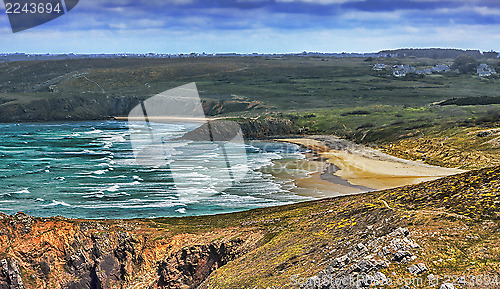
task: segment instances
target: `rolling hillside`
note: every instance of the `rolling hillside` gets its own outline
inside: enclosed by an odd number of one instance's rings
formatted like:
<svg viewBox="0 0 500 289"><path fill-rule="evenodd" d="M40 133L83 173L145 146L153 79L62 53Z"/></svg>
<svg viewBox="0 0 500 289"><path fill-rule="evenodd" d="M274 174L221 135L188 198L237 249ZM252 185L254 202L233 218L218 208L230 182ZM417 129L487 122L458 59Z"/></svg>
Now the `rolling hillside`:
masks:
<svg viewBox="0 0 500 289"><path fill-rule="evenodd" d="M0 63L0 122L24 121L105 119L110 116L123 116L128 114L130 107L140 100L172 88L196 81L202 99L206 101L205 109L209 115L251 116L284 112L304 112L322 109L353 108L361 106L391 105L417 107L458 97L497 96L498 79L487 79L469 76L437 74L429 77L401 79L394 78L391 71L373 71L371 62L367 62L362 58L331 58L288 56L279 58L259 57L197 58L167 59L99 59L10 62ZM452 59L382 58L378 60L387 64L432 65L443 63L450 63Z"/></svg>
<svg viewBox="0 0 500 289"><path fill-rule="evenodd" d="M468 284L477 288L499 288L500 245L500 166L465 173L426 183L389 190L223 215L139 220L75 220L58 217L50 218L35 218L19 213L14 216L2 216L1 222L0 251L2 266L0 274L0 287L9 288L31 288L300 288L324 288L317 284L353 279L363 288L367 282L380 282L390 288L401 288L407 281L411 287L429 287L429 281L441 286L445 283ZM350 284L339 288L353 288Z"/></svg>

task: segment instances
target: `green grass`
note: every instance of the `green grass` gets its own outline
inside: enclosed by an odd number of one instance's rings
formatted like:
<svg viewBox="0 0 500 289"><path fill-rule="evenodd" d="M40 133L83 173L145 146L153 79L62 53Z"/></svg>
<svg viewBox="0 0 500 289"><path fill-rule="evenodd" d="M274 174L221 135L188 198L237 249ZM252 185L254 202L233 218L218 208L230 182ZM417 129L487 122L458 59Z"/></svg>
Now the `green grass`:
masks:
<svg viewBox="0 0 500 289"><path fill-rule="evenodd" d="M381 105L397 105L420 106L455 97L490 96L497 96L500 79L484 79L472 76L441 75L412 79L399 79L392 76L390 71L373 71L369 63L360 58L322 58L286 57L279 59L260 57L248 58L235 57L229 58L146 59L113 59L16 62L0 64L0 104L7 98L26 103L36 98L84 96L95 97L99 95L110 96L135 96L142 98L191 82L196 82L202 98L224 100L258 100L272 107L264 111L248 112L235 110L227 113L234 115L249 115L279 112L308 111L329 108L352 108L360 106ZM439 63L448 63L452 60L408 59L389 59L376 59L376 61L389 64L404 63L414 65L433 65ZM49 92L49 85L54 85L57 92Z"/></svg>
<svg viewBox="0 0 500 289"><path fill-rule="evenodd" d="M394 105L376 105L372 106L361 106L354 108L341 108L317 111L313 113L307 113L283 114L282 117L293 118L298 126L309 134L332 134L361 143L383 144L401 139L423 135L431 129L442 131L452 128L482 125L487 126L498 125L499 119L497 113L500 109L500 105L476 106L459 107L455 106L416 106Z"/></svg>

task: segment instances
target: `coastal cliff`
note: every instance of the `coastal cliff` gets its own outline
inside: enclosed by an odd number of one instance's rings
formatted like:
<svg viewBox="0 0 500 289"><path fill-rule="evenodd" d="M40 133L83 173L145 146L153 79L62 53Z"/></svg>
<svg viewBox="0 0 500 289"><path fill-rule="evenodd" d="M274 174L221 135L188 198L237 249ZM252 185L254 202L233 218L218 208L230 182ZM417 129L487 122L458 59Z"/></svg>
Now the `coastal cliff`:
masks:
<svg viewBox="0 0 500 289"><path fill-rule="evenodd" d="M254 249L264 236L259 229L228 230L223 229L193 234L185 232L174 233L167 227L152 221L141 220L111 221L72 220L59 217L51 218L34 218L20 212L13 216L2 215L0 245L2 254L0 280L0 288L118 288L133 284L139 288L193 288L199 285L216 269Z"/></svg>
<svg viewBox="0 0 500 289"><path fill-rule="evenodd" d="M233 139L240 131L245 139L265 139L280 136L292 135L298 132L293 122L289 120L270 117L266 118L250 119L236 119L232 120L228 119L223 119L212 121L201 126L196 129L185 134L181 139L192 140L206 140L210 138L216 141L225 141Z"/></svg>
<svg viewBox="0 0 500 289"><path fill-rule="evenodd" d="M38 97L35 99L24 101L12 100L4 99L5 103L0 103L0 122L29 122L52 121L83 120L103 120L109 118L110 116L123 115L127 114L131 109L139 103L139 98L135 97L122 97L95 95L85 95L85 96L63 97L50 97L42 98Z"/></svg>
<svg viewBox="0 0 500 289"><path fill-rule="evenodd" d="M18 97L0 97L0 122L28 122L76 120L80 121L91 120L103 120L118 116L123 117L127 116L134 107L141 103L139 102L148 96L121 96L101 94L93 92L72 95L65 95L45 93L44 95ZM230 100L202 100L202 106L206 115L212 117L228 113L249 111L262 109L267 107L258 101Z"/></svg>
<svg viewBox="0 0 500 289"><path fill-rule="evenodd" d="M389 288L401 288L407 280L418 283L415 287L433 284L442 288L453 288L462 282L474 282L475 288L494 288L499 286L500 245L500 166L461 174L429 182L389 190L221 215L175 218L116 220L78 220L59 217L47 218L36 218L20 213L12 216L2 215L0 221L0 288L274 288L320 288L339 280L356 280L335 288L364 288L372 284L383 284ZM465 281L450 279L453 275L466 278Z"/></svg>

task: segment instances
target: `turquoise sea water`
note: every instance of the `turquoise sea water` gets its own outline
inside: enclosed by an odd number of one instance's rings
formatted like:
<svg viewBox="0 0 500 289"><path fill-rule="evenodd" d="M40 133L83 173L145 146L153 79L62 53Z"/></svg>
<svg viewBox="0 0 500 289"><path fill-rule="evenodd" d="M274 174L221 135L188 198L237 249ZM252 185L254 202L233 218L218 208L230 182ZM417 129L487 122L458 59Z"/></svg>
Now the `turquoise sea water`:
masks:
<svg viewBox="0 0 500 289"><path fill-rule="evenodd" d="M261 172L261 168L272 164L272 160L284 158L295 159L302 157L297 146L267 142L249 142L246 147L247 168L245 177L223 190L217 190L217 172L205 167L196 160L184 163L181 171L176 172L177 176L181 175L184 184L179 187L172 179L170 167L137 165L130 141L130 128L127 122L105 121L98 122L40 123L0 124L0 211L11 214L21 211L34 216L62 216L76 218L124 218L199 215L239 211L253 208L286 204L306 200L292 193L293 183L289 180L282 180ZM162 125L165 132L174 135L190 130L188 125ZM197 145L190 142L182 145Z"/></svg>

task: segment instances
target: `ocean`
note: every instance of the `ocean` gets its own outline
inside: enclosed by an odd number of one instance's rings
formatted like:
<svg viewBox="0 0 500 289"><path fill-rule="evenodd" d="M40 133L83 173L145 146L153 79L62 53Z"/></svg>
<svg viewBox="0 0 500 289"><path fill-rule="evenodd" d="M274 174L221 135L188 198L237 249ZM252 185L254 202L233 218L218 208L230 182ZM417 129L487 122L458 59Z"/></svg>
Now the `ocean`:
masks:
<svg viewBox="0 0 500 289"><path fill-rule="evenodd" d="M288 204L311 199L293 193L294 184L291 179L281 179L268 173L263 169L273 165L274 160L297 160L304 157L300 148L296 145L266 141L251 141L244 144L244 154L230 156L239 162L233 165L243 173L229 185L223 180L227 174L223 168L228 160L220 157L223 152L219 149L204 153L209 154L190 157L184 148L211 145L202 142L190 141L178 142L175 147L177 154L184 155L182 166L175 166L176 160L160 165L138 164L131 140L135 125L122 121L92 121L82 122L21 123L0 124L0 211L10 215L20 211L34 216L47 217L59 215L70 218L146 218L214 214L240 211L255 208ZM192 129L188 124L154 124L167 135L173 137Z"/></svg>

